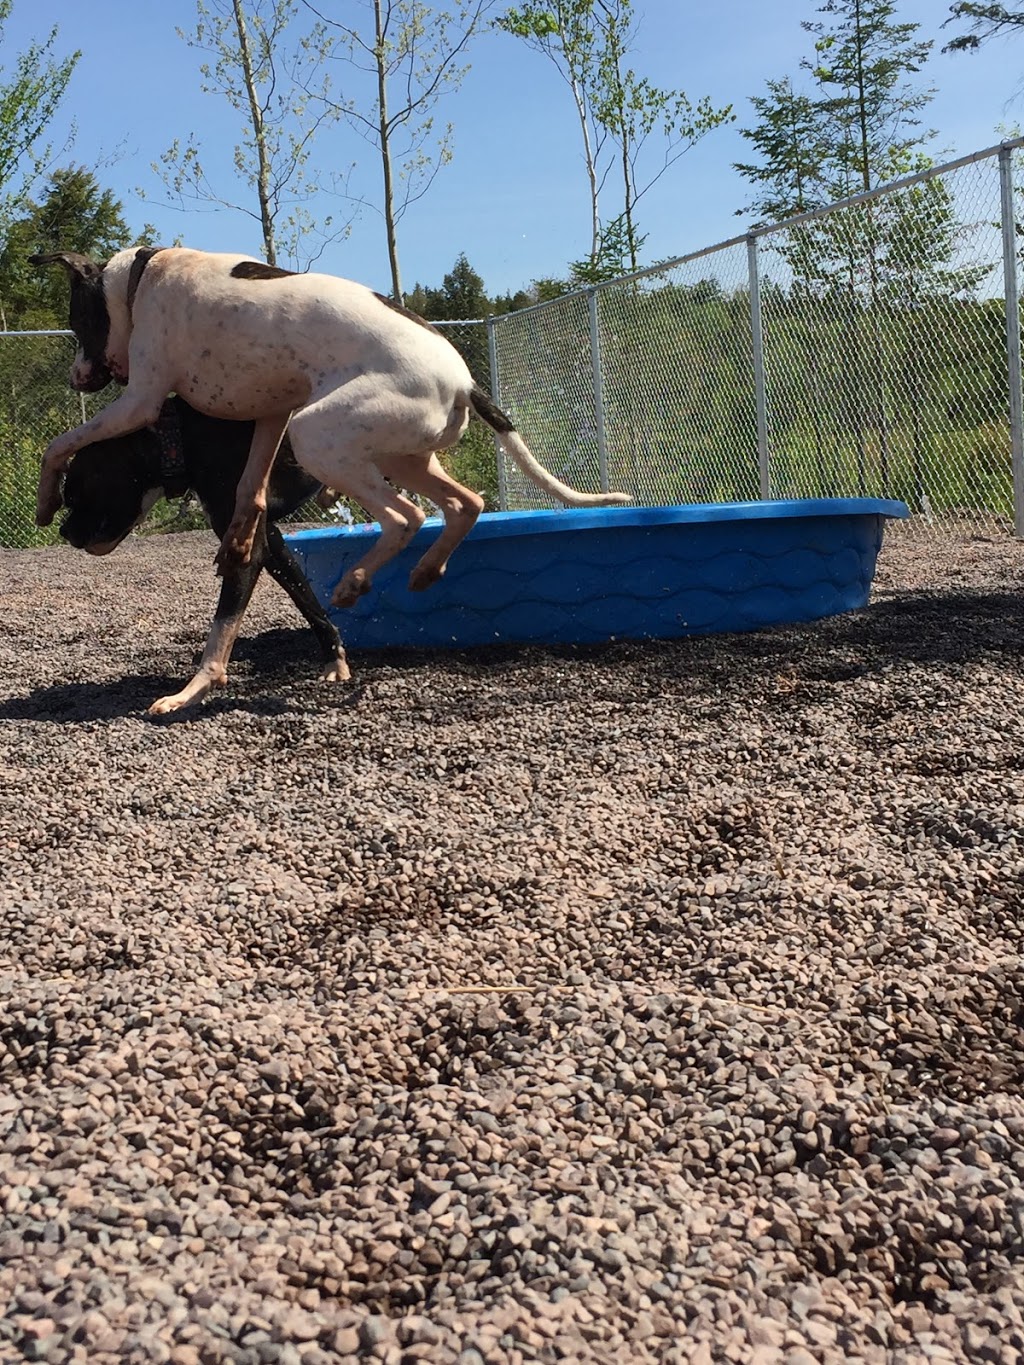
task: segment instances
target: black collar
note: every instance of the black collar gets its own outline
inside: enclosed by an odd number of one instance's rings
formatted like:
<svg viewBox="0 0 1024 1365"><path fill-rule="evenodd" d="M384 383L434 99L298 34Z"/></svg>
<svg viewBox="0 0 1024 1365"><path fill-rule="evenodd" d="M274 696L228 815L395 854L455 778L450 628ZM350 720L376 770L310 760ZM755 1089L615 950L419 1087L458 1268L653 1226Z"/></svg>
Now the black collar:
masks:
<svg viewBox="0 0 1024 1365"><path fill-rule="evenodd" d="M182 498L190 487L184 455L181 425L175 401L169 398L163 405L157 421L151 428L157 438L159 449L160 477L166 499Z"/></svg>
<svg viewBox="0 0 1024 1365"><path fill-rule="evenodd" d="M132 317L135 299L138 288L147 265L154 255L164 249L160 247L144 247L137 250L130 269L127 288L126 303L130 320Z"/></svg>

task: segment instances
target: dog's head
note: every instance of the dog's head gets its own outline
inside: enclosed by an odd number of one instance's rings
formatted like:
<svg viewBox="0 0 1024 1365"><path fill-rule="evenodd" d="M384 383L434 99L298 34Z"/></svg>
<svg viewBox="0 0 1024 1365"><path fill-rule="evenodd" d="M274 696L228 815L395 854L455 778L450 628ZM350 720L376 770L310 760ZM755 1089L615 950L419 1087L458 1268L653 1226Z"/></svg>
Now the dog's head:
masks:
<svg viewBox="0 0 1024 1365"><path fill-rule="evenodd" d="M36 266L58 264L67 272L71 285L69 315L69 324L76 337L78 349L71 371L71 386L79 392L96 392L110 383L113 376L107 354L110 326L110 316L104 288L103 266L77 252L58 252L31 256L29 262Z"/></svg>
<svg viewBox="0 0 1024 1365"><path fill-rule="evenodd" d="M138 436L100 441L84 448L73 457L65 476L63 490L64 514L60 527L60 535L73 546L95 555L109 554L144 519L161 495L159 476L154 473L152 462L139 450Z"/></svg>
<svg viewBox="0 0 1024 1365"><path fill-rule="evenodd" d="M128 348L132 325L132 308L135 293L148 263L162 248L142 247L119 251L103 266L77 252L58 252L35 255L29 258L30 264L41 266L58 264L67 272L71 284L69 324L76 337L78 347L70 378L71 387L80 392L97 392L113 380L122 385L128 382Z"/></svg>

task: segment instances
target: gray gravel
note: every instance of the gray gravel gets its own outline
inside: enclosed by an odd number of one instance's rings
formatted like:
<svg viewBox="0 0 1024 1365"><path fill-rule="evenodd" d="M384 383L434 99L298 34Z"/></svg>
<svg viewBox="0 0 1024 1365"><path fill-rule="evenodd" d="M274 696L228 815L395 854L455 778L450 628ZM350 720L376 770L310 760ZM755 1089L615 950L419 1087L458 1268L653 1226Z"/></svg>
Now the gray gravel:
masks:
<svg viewBox="0 0 1024 1365"><path fill-rule="evenodd" d="M414 656L353 654L354 685L324 686L290 603L262 584L226 690L189 719L149 720L144 707L188 676L216 594L210 536L134 540L106 561L62 549L0 553L4 603L0 705L0 942L0 1360L314 1365L337 1360L487 1362L1017 1362L1024 1358L1024 961L1021 956L1024 786L1024 548L1004 539L929 543L890 531L871 608L815 626L672 643Z"/></svg>

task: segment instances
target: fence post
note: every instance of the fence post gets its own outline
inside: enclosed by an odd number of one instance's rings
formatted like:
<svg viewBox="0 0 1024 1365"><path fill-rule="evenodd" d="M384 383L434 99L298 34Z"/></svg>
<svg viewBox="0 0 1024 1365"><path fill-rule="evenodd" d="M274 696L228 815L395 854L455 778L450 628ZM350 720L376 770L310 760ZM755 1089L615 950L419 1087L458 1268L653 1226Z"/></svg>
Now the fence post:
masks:
<svg viewBox="0 0 1024 1365"><path fill-rule="evenodd" d="M1024 538L1024 390L1022 380L1021 330L1012 154L1010 147L1002 146L999 152L999 164L1004 277L1004 287L1009 389L1009 411L1014 501L1014 535Z"/></svg>
<svg viewBox="0 0 1024 1365"><path fill-rule="evenodd" d="M489 315L486 320L490 376L491 396L500 407L500 388L495 329L495 316ZM508 499L506 475L503 451L496 433L494 439L498 485L499 510L508 511Z"/></svg>
<svg viewBox="0 0 1024 1365"><path fill-rule="evenodd" d="M764 346L759 263L756 235L750 234L747 239L749 294L750 299L758 463L759 479L759 495L762 500L769 500L771 496L764 357Z"/></svg>
<svg viewBox="0 0 1024 1365"><path fill-rule="evenodd" d="M596 288L592 287L588 291L588 303L595 425L595 431L598 455L599 484L601 492L608 492L610 488L604 415L603 388L600 335Z"/></svg>

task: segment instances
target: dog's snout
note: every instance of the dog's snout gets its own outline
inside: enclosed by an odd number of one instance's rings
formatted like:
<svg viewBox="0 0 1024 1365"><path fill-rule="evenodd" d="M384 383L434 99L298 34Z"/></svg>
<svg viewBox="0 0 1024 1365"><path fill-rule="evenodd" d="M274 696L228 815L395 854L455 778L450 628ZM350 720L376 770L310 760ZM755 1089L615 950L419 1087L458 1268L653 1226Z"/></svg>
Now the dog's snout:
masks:
<svg viewBox="0 0 1024 1365"><path fill-rule="evenodd" d="M70 385L76 392L89 393L98 392L111 382L111 373L107 370L94 367L90 367L86 369L73 369L70 378Z"/></svg>

